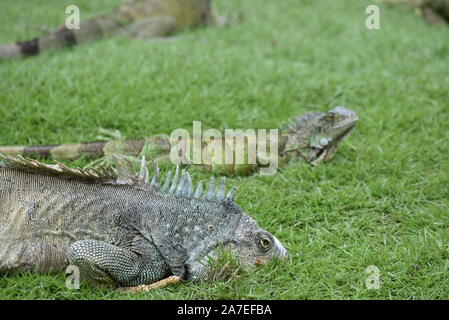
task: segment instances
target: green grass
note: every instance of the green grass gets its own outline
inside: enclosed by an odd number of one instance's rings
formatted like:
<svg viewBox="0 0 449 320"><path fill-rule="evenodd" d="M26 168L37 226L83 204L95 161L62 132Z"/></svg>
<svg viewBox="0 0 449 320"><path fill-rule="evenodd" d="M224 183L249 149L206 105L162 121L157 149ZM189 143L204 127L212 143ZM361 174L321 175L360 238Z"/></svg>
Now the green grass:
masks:
<svg viewBox="0 0 449 320"><path fill-rule="evenodd" d="M237 203L284 243L291 254L291 261L264 266L225 281L205 284L188 283L134 296L124 295L106 288L83 287L78 291L65 289L65 275L53 276L25 275L0 279L0 298L7 299L297 299L449 299L449 73L449 28L432 28L407 8L381 6L381 29L372 31L365 28L365 7L373 1L342 0L220 1L216 5L225 12L242 11L246 20L227 29L208 28L181 33L174 41L142 42L119 38L71 49L48 53L22 61L0 63L0 145L52 144L93 140L101 127L120 130L129 138L191 127L193 120L202 120L205 128L273 128L289 117L311 110L324 111L336 105L345 105L358 113L361 119L356 130L342 146L332 162L317 168L295 162L272 177L231 178L239 188ZM79 3L83 19L108 10L119 1L35 0L31 9L27 0L17 0L2 6L0 44L38 35L25 24L57 26L65 19L64 9L67 4ZM380 290L367 290L365 270L370 264L378 266L382 283Z"/></svg>

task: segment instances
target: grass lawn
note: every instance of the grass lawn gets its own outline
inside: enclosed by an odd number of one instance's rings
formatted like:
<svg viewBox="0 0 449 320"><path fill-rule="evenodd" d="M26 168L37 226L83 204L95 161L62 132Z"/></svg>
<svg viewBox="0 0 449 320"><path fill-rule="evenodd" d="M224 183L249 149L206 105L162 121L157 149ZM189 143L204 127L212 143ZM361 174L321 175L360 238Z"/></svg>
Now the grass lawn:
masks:
<svg viewBox="0 0 449 320"><path fill-rule="evenodd" d="M226 29L207 28L184 32L171 41L148 42L117 38L75 48L47 53L21 61L0 62L0 145L54 144L95 140L99 127L119 130L129 138L169 132L177 128L191 129L193 120L201 120L205 128L274 128L289 117L308 111L325 111L336 105L345 105L358 113L360 120L356 130L342 145L333 162L317 167L294 162L273 176L235 177L227 181L238 186L236 202L265 228L274 234L285 244L291 255L290 261L263 266L223 282L207 283L188 283L134 296L124 295L110 289L83 287L77 291L65 289L65 275L53 276L28 275L0 278L0 299L392 299L449 299L449 28L433 28L406 7L381 6L381 30L365 29L365 8L374 1L341 0L219 1L215 4L224 12L243 11L245 20ZM65 6L75 3L80 6L82 20L104 12L120 2L107 0L34 0L17 0L2 4L0 44L39 35L34 26L58 27L65 19ZM381 283L379 290L367 290L365 269L371 265L379 267ZM70 165L83 165L86 161L78 161Z"/></svg>

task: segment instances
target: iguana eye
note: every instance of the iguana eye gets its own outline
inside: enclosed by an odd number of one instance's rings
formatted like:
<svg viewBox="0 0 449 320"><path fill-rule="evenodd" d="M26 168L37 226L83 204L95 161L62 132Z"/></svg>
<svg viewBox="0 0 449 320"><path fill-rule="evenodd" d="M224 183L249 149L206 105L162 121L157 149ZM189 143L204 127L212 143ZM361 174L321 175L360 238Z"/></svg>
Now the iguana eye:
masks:
<svg viewBox="0 0 449 320"><path fill-rule="evenodd" d="M272 246L272 242L271 239L265 236L261 236L259 240L259 243L262 249L267 250Z"/></svg>
<svg viewBox="0 0 449 320"><path fill-rule="evenodd" d="M320 145L323 146L327 146L329 144L329 140L325 138L321 138L319 141Z"/></svg>

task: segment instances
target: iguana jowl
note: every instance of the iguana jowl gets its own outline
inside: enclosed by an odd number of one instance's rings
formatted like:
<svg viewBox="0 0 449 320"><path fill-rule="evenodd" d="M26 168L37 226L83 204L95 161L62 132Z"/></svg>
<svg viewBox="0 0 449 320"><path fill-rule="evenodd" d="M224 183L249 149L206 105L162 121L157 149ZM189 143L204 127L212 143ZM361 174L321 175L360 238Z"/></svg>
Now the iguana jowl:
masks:
<svg viewBox="0 0 449 320"><path fill-rule="evenodd" d="M109 168L87 171L69 168L61 164L46 165L31 159L2 157L0 164L0 274L19 273L29 271L41 273L53 273L62 269L69 263L79 267L83 278L94 282L128 286L147 284L172 276L194 281L206 278L208 274L207 259L223 247L231 250L246 263L252 264L269 261L273 257L285 258L288 252L275 237L261 228L233 202L233 188L226 197L224 180L216 187L212 178L208 190L205 194L201 182L195 192L190 175L184 171L179 178L178 168L173 178L168 172L164 184L159 184L159 170L156 166L151 184L144 160L138 177L123 173L119 175Z"/></svg>
<svg viewBox="0 0 449 320"><path fill-rule="evenodd" d="M336 107L326 112L309 112L292 119L280 127L279 148L279 155L283 158L287 159L291 157L301 158L314 165L331 160L334 156L340 143L345 139L354 128L358 120L356 113L343 107ZM25 147L19 146L8 146L0 147L0 152L14 157L19 154L30 157L52 158L58 160L73 160L84 156L88 158L96 158L107 157L115 154L136 157L144 156L161 161L169 156L171 148L169 135L161 134L144 139L134 140L114 140L106 142L98 142L44 146ZM215 165L204 166L209 171L221 174L247 174L255 171L258 165Z"/></svg>
<svg viewBox="0 0 449 320"><path fill-rule="evenodd" d="M214 15L212 11L210 0L131 0L110 13L93 19L81 22L80 29L68 29L64 26L57 30L45 36L31 40L0 46L0 59L11 59L35 55L43 51L87 43L119 34L125 34L140 38L152 38L170 35L177 30L187 28L224 22Z"/></svg>

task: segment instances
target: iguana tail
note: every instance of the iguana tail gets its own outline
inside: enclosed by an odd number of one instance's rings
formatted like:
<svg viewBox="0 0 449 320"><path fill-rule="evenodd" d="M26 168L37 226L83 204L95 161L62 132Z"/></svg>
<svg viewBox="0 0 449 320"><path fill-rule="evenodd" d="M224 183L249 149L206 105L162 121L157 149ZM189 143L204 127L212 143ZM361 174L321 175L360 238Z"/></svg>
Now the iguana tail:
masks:
<svg viewBox="0 0 449 320"><path fill-rule="evenodd" d="M86 43L105 38L113 34L127 22L120 19L115 13L98 17L80 23L80 29L68 29L64 26L42 37L30 40L13 43L0 46L0 60L13 59L36 55L43 51L74 46L74 45Z"/></svg>
<svg viewBox="0 0 449 320"><path fill-rule="evenodd" d="M103 150L107 142L94 142L90 143L66 144L59 145L37 146L26 147L20 146L8 146L0 147L0 154L11 156L15 156L20 155L28 157L37 158L63 160L74 160L80 158L81 156L85 156L89 158L95 158L103 156Z"/></svg>
<svg viewBox="0 0 449 320"><path fill-rule="evenodd" d="M31 146L27 147L21 146L4 146L0 147L0 154L11 156L15 156L20 155L33 158L37 158L61 160L75 160L84 157L90 159L97 159L109 155L120 154L135 157L139 157L143 151L152 151L156 153L169 154L171 147L168 136L164 135L156 135L146 139L124 140L116 140L93 142L78 143L54 145L40 146Z"/></svg>

